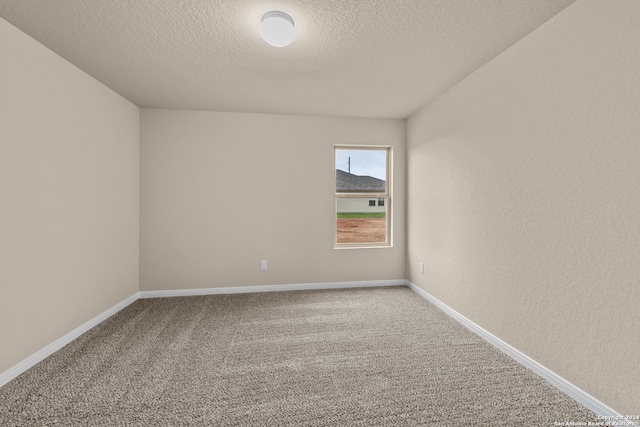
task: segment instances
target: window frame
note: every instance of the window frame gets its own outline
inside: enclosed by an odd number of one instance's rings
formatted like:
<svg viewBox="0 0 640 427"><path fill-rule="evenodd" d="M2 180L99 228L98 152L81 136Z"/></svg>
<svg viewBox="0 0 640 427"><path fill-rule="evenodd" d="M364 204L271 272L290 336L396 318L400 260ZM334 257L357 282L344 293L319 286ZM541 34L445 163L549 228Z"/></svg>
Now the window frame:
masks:
<svg viewBox="0 0 640 427"><path fill-rule="evenodd" d="M347 249L388 248L393 247L392 230L392 163L392 146L388 145L346 145L340 144L334 145L333 168L334 210L333 243L334 249ZM338 199L374 199L378 205L378 199L386 199L385 208L385 225L386 229L384 242L371 242L339 243L337 233L337 223ZM368 151L386 151L386 169L385 192L338 192L336 178L336 163L338 150L349 150L353 151L357 150Z"/></svg>

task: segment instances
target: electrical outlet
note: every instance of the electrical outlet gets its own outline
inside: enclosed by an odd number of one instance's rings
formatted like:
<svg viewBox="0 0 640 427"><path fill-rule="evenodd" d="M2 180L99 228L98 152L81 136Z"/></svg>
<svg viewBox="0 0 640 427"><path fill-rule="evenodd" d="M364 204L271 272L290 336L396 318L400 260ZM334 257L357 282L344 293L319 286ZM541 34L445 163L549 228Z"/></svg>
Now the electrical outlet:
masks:
<svg viewBox="0 0 640 427"><path fill-rule="evenodd" d="M263 270L267 270L267 260L261 260L260 265L260 269Z"/></svg>
<svg viewBox="0 0 640 427"><path fill-rule="evenodd" d="M424 274L424 264L425 263L421 262L419 264L419 272L423 274Z"/></svg>

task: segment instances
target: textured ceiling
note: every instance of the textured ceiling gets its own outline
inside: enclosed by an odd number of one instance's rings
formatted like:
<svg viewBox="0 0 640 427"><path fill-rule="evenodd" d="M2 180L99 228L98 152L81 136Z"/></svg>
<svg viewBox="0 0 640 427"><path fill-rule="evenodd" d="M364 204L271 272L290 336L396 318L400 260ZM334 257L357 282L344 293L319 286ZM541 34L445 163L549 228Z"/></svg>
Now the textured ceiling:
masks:
<svg viewBox="0 0 640 427"><path fill-rule="evenodd" d="M464 78L548 20L575 0L189 0L0 0L0 16L140 107L363 117L405 118ZM259 22L263 13L274 9L285 11L296 20L297 39L289 47L279 49L269 46L259 37Z"/></svg>

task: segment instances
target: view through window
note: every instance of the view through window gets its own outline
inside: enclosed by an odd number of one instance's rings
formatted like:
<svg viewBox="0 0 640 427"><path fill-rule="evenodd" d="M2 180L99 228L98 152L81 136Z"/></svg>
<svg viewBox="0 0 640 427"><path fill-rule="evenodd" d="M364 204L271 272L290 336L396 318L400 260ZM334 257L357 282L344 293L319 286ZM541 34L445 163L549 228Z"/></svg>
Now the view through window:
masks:
<svg viewBox="0 0 640 427"><path fill-rule="evenodd" d="M335 243L336 247L347 246L388 246L390 242L390 178L390 147L335 146L335 198L336 220Z"/></svg>

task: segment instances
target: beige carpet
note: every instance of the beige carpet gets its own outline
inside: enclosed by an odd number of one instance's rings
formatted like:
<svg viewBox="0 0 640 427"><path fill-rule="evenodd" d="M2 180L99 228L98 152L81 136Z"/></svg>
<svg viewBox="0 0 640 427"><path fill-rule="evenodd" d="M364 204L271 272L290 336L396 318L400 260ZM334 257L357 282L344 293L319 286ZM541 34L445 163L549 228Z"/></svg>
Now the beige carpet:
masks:
<svg viewBox="0 0 640 427"><path fill-rule="evenodd" d="M553 426L555 421L598 421L595 415L463 327L406 287L260 293L139 300L0 389L0 426L8 426L398 426L446 426L463 425L502 426Z"/></svg>

